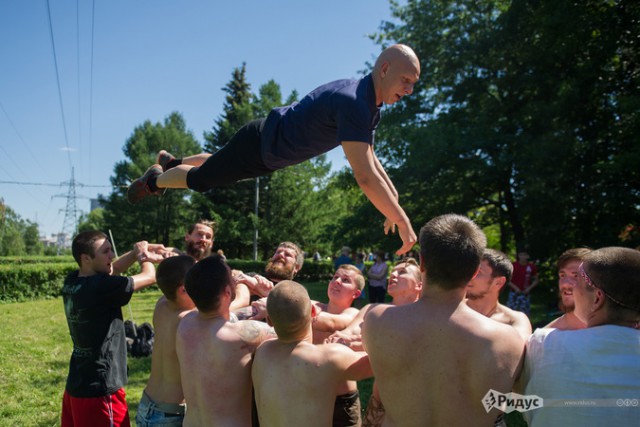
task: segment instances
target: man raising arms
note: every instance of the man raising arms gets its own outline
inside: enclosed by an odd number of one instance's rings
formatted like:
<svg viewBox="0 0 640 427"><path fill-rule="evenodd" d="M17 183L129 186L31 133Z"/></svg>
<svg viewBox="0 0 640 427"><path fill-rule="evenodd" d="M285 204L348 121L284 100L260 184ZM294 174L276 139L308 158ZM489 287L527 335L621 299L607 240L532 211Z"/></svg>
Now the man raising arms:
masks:
<svg viewBox="0 0 640 427"><path fill-rule="evenodd" d="M331 425L336 389L340 383L349 380L361 380L371 376L371 371L367 355L362 352L354 352L340 344L322 344L316 345L312 343L312 304L305 288L296 282L283 281L266 298L269 317L279 338L265 342L256 351L252 374L260 423L266 426L288 426L325 427Z"/></svg>
<svg viewBox="0 0 640 427"><path fill-rule="evenodd" d="M181 383L180 367L178 361L176 350L176 332L179 323L185 315L194 309L195 305L184 289L184 279L187 272L195 263L195 259L185 254L164 259L159 265L156 272L156 279L158 286L164 294L157 302L153 313L154 341L150 376L138 407L136 418L136 425L140 427L165 426L182 426L185 411L184 396Z"/></svg>
<svg viewBox="0 0 640 427"><path fill-rule="evenodd" d="M230 305L235 295L235 283L232 278L230 269L224 260L218 255L214 255L199 262L190 269L185 279L185 288L199 310L186 314L177 328L176 347L182 379L182 385L188 409L184 421L184 426L251 426L251 356L256 347L266 339L275 337L272 329L262 322L249 320L230 323Z"/></svg>
<svg viewBox="0 0 640 427"><path fill-rule="evenodd" d="M363 343L370 357L382 401L386 408L385 426L425 426L430 425L463 426L492 426L499 413L496 409L486 412L481 400L491 390L509 393L519 372L524 349L524 341L514 328L494 321L469 308L464 301L467 284L477 272L487 239L477 225L465 217L449 214L432 219L422 229L420 235L420 263L423 279L422 297L415 303L398 307L381 304L369 310L363 325Z"/></svg>

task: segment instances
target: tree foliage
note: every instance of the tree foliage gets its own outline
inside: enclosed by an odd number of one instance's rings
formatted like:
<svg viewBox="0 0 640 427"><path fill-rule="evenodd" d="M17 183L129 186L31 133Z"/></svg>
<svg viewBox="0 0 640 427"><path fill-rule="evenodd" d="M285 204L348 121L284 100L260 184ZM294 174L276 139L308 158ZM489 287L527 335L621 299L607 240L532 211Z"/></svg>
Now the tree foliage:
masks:
<svg viewBox="0 0 640 427"><path fill-rule="evenodd" d="M39 240L38 224L23 219L0 199L0 256L33 255L39 255L43 253L44 249L42 244Z"/></svg>
<svg viewBox="0 0 640 427"><path fill-rule="evenodd" d="M190 194L182 190L168 190L161 198L149 197L135 205L130 205L126 198L126 190L130 182L142 175L149 166L155 163L157 154L160 150L165 149L178 157L183 157L201 152L200 145L186 128L184 120L179 113L173 112L161 123L153 123L146 121L135 129L125 143L123 151L127 159L116 163L111 181L115 191L109 195L101 198L104 209L104 224L106 229L112 231L116 246L122 253L127 251L135 241L143 240L171 245L181 245L187 223L195 221L197 216L188 200Z"/></svg>
<svg viewBox="0 0 640 427"><path fill-rule="evenodd" d="M536 256L556 255L568 247L586 245L595 247L620 243L619 235L626 225L637 222L640 192L639 172L640 146L635 141L640 119L638 40L640 6L630 1L603 1L569 2L515 0L511 1L409 1L403 6L393 3L392 10L399 23L385 23L376 37L379 43L403 42L413 47L421 59L422 76L414 94L388 110L379 133L385 158L396 167L394 178L410 217L420 224L435 215L450 211L468 213L484 225L497 224L500 230L500 247L507 249L513 240L518 246L527 244Z"/></svg>

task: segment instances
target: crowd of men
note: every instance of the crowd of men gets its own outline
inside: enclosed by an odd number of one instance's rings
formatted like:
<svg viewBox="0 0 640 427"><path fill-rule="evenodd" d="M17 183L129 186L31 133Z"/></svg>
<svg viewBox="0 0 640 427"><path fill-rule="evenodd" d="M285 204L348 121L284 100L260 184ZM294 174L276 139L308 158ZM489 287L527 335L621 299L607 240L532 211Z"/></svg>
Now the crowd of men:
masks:
<svg viewBox="0 0 640 427"><path fill-rule="evenodd" d="M502 414L511 410L494 397L501 395L540 397L542 402L523 414L530 426L633 425L639 419L640 408L632 403L640 397L640 252L629 248L570 249L558 258L559 294L564 315L534 332L527 316L499 303L499 292L512 281L513 265L504 253L486 248L486 237L474 222L465 217L451 214L433 218L420 230L420 260L404 259L392 268L387 282L392 304L370 304L359 310L352 306L366 285L362 271L351 265L339 265L327 287L327 301L312 301L305 287L294 280L304 261L302 249L290 241L279 244L261 275L232 270L222 256L211 254L215 229L212 222L199 221L185 232L185 252L142 241L116 261L108 237L97 230L76 235L71 249L80 269L70 274L63 287L65 312L74 346L63 400L62 425L130 425L124 389L127 380L126 351L121 309L136 291L156 283L163 293L153 313L155 336L150 375L137 411L136 425L325 426L481 426L506 425ZM363 417L356 381L375 377L372 393ZM138 260L142 272L129 278L119 275Z"/></svg>

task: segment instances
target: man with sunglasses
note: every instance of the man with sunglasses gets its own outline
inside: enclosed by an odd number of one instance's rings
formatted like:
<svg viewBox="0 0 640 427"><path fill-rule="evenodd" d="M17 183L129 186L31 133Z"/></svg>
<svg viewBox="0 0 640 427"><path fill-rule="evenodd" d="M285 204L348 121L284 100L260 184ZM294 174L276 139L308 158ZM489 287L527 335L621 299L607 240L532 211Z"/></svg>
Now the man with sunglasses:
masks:
<svg viewBox="0 0 640 427"><path fill-rule="evenodd" d="M586 325L586 329L567 331L545 328L537 330L528 340L525 366L519 385L525 395L536 395L543 399L543 407L524 413L530 427L543 426L592 426L613 425L620 426L637 425L640 415L640 252L629 248L609 247L593 251L585 256L582 263L578 268L578 276L574 286L575 314Z"/></svg>

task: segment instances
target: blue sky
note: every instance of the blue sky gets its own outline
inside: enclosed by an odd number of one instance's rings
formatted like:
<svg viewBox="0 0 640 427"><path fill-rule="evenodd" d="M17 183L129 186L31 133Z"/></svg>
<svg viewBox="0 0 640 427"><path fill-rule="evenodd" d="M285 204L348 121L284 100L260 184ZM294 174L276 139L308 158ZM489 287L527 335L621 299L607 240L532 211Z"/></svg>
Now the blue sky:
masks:
<svg viewBox="0 0 640 427"><path fill-rule="evenodd" d="M78 209L85 213L89 211L89 199L110 192L109 180L116 162L125 159L122 147L135 128L146 120L160 122L173 111L181 112L190 131L202 144L204 131L209 131L222 110L225 95L221 90L230 79L233 68L246 62L248 79L254 92L271 78L280 84L284 98L294 89L303 95L322 83L341 78L357 77L381 50L366 36L377 31L381 22L391 19L388 0L325 0L321 2L285 0L260 1L170 0L113 0L109 1L35 0L5 0L0 2L0 166L0 198L21 217L39 223L41 234L49 235L62 230L67 190L73 166L76 182L84 185L76 188ZM346 164L340 148L328 155L336 169ZM55 61L51 38L51 27L55 44Z"/></svg>

